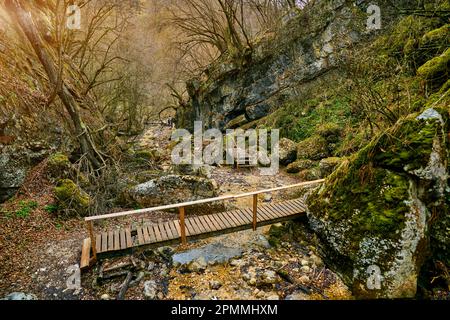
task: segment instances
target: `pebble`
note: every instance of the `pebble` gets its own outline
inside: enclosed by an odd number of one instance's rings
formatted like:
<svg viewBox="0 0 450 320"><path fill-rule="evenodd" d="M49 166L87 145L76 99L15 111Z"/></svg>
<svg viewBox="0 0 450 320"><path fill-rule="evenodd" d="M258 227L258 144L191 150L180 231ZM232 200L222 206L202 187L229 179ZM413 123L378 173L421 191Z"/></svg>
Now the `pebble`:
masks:
<svg viewBox="0 0 450 320"><path fill-rule="evenodd" d="M276 295L271 295L266 299L269 300L280 300L280 297L279 296L275 294Z"/></svg>
<svg viewBox="0 0 450 320"><path fill-rule="evenodd" d="M301 268L302 272L309 273L311 270L312 269L308 266L304 266Z"/></svg>
<svg viewBox="0 0 450 320"><path fill-rule="evenodd" d="M310 300L310 297L306 294L302 292L294 292L293 294L289 295L284 299L286 300Z"/></svg>
<svg viewBox="0 0 450 320"><path fill-rule="evenodd" d="M220 289L221 286L222 288L222 284L218 281L213 280L209 282L209 286L211 290L216 290Z"/></svg>
<svg viewBox="0 0 450 320"><path fill-rule="evenodd" d="M162 268L160 272L160 276L162 277L166 277L168 275L168 271L167 267L163 268Z"/></svg>
<svg viewBox="0 0 450 320"><path fill-rule="evenodd" d="M308 266L309 264L310 263L306 260L305 259L301 260L301 265L304 266Z"/></svg>
<svg viewBox="0 0 450 320"><path fill-rule="evenodd" d="M108 294L104 294L102 295L101 295L100 299L103 300L110 300L110 296Z"/></svg>
<svg viewBox="0 0 450 320"><path fill-rule="evenodd" d="M5 298L1 299L0 300L37 300L37 297L33 294L29 294L21 292L15 292L6 296Z"/></svg>
<svg viewBox="0 0 450 320"><path fill-rule="evenodd" d="M230 263L231 266L238 266L238 267L242 265L243 264L243 260L241 259L233 259Z"/></svg>
<svg viewBox="0 0 450 320"><path fill-rule="evenodd" d="M301 277L300 277L299 281L303 283L307 283L310 282L310 278L308 276L304 275Z"/></svg>
<svg viewBox="0 0 450 320"><path fill-rule="evenodd" d="M268 193L264 195L264 202L271 202L272 200L272 194L270 194Z"/></svg>
<svg viewBox="0 0 450 320"><path fill-rule="evenodd" d="M275 272L276 271L270 270L266 270L263 275L263 277L264 283L269 284L275 284L277 281L277 276Z"/></svg>
<svg viewBox="0 0 450 320"><path fill-rule="evenodd" d="M150 300L155 300L155 299L157 296L157 283L153 280L149 280L144 283L144 297Z"/></svg>

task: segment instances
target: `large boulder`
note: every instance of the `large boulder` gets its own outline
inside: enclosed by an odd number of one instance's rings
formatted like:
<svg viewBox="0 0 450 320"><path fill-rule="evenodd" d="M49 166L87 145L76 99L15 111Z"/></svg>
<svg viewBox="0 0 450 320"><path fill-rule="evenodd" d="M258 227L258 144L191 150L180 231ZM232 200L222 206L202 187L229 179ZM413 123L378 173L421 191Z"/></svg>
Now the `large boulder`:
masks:
<svg viewBox="0 0 450 320"><path fill-rule="evenodd" d="M14 195L21 186L25 179L29 168L28 164L20 159L18 159L13 155L6 153L2 153L0 156L0 203L1 203L9 198Z"/></svg>
<svg viewBox="0 0 450 320"><path fill-rule="evenodd" d="M279 142L279 160L281 165L288 165L293 162L297 159L297 147L295 143L291 140L286 138L282 138Z"/></svg>
<svg viewBox="0 0 450 320"><path fill-rule="evenodd" d="M319 164L320 174L323 178L331 174L342 162L342 158L336 157L329 157L331 158L326 158L321 160Z"/></svg>
<svg viewBox="0 0 450 320"><path fill-rule="evenodd" d="M47 164L47 171L50 177L53 178L64 178L69 177L72 171L72 165L69 160L68 156L62 153L56 153L51 155L48 159Z"/></svg>
<svg viewBox="0 0 450 320"><path fill-rule="evenodd" d="M303 160L298 160L292 163L287 166L287 172L290 173L298 173L304 170L310 169L316 166L316 162L309 160L301 159Z"/></svg>
<svg viewBox="0 0 450 320"><path fill-rule="evenodd" d="M449 215L448 154L449 110L444 108L427 110L421 114L414 114L400 121L388 131L382 134L365 148L344 162L327 180L325 184L313 192L308 199L308 215L311 227L316 231L323 243L329 262L342 276L358 298L388 298L415 297L419 272L425 261L431 257L437 257L447 268L450 264L450 250Z"/></svg>
<svg viewBox="0 0 450 320"><path fill-rule="evenodd" d="M133 187L127 190L127 195L131 201L135 202L141 206L148 207L171 204L208 198L217 196L218 187L216 182L213 180L197 176L183 175L168 175L155 179L151 180Z"/></svg>
<svg viewBox="0 0 450 320"><path fill-rule="evenodd" d="M232 259L242 256L243 250L239 248L228 247L220 243L212 243L202 247L198 248L175 254L172 258L173 264L175 267L194 272L204 270L209 265L213 265L226 263Z"/></svg>
<svg viewBox="0 0 450 320"><path fill-rule="evenodd" d="M320 135L316 135L302 141L298 143L297 148L297 153L298 159L308 159L316 161L329 157L331 154L329 149L329 145L326 139Z"/></svg>
<svg viewBox="0 0 450 320"><path fill-rule="evenodd" d="M35 142L33 144L31 141L27 147L19 145L0 146L0 203L4 202L15 194L22 185L30 169L35 165L36 165L47 157L49 153L49 147L43 143Z"/></svg>

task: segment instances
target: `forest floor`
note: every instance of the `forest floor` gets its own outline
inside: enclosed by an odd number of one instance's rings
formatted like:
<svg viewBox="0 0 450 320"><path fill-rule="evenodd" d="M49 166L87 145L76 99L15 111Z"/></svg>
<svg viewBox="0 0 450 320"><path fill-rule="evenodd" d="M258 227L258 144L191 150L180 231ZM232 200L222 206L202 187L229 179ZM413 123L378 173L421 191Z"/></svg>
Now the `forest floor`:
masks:
<svg viewBox="0 0 450 320"><path fill-rule="evenodd" d="M300 225L302 236L272 247L267 243L269 227L259 228L256 232L244 231L189 243L187 248L172 247L169 251L176 252L220 244L241 250L242 254L226 263L209 266L204 270L186 273L168 263L162 250L150 253L141 253L132 259L133 265L137 260L142 266L126 294L125 299L145 299L152 295L157 299L329 299L351 298L351 294L339 278L324 265L314 244L314 235ZM51 195L51 186L45 179L29 180L16 198L0 206L2 225L0 236L0 298L14 292L32 293L39 299L114 299L119 292L125 276L121 275L104 281L99 281L99 270L121 262L129 263L131 257L121 257L105 261L92 270L82 275L82 290L68 289L67 283L80 261L82 239L87 236L83 219L56 219L47 206L53 202ZM282 171L278 175L265 177L260 176L258 168L244 168L236 170L229 166L215 167L211 174L219 186L221 195L271 188L299 182L295 177ZM166 127L151 127L140 137L138 142L142 148L157 148L162 151L168 150L171 129ZM172 218L173 214L158 213L145 216L155 222ZM269 202L293 196L286 192L279 192L264 200ZM243 198L232 204L237 207L251 207L251 199ZM292 279L300 279L298 283L292 283ZM265 279L267 274L272 275L269 280ZM170 159L166 153L165 160Z"/></svg>

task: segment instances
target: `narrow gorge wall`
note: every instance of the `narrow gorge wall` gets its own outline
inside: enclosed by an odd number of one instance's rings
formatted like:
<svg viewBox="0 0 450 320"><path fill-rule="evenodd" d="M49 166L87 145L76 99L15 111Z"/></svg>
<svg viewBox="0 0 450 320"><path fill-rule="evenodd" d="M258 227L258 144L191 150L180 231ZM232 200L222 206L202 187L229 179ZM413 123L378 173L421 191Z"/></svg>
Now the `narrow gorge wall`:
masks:
<svg viewBox="0 0 450 320"><path fill-rule="evenodd" d="M245 121L252 121L263 117L281 105L292 93L295 88L322 75L339 64L340 57L351 46L364 38L370 37L373 33L367 29L367 1L348 1L340 0L338 1L315 1L313 5L301 12L292 12L285 20L279 31L272 34L266 34L254 47L254 51L245 55L238 61L231 61L224 57L209 67L201 77L191 79L187 84L189 100L186 106L178 108L177 123L178 128L192 128L194 120L202 120L205 126L223 129L232 120L245 114ZM388 4L383 6L384 23L389 23L391 9Z"/></svg>

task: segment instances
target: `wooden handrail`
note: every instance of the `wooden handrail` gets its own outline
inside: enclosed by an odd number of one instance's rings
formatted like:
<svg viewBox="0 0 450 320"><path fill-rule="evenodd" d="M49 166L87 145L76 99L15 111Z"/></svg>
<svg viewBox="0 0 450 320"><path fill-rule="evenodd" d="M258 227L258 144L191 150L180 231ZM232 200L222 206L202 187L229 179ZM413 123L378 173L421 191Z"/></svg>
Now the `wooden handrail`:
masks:
<svg viewBox="0 0 450 320"><path fill-rule="evenodd" d="M185 219L185 207L194 205L207 203L224 200L234 199L253 196L253 222L252 220L253 229L256 230L257 226L257 203L259 194L284 190L292 188L316 184L324 182L326 180L322 179L313 181L300 183L292 185L263 190L235 195L224 196L176 204L137 210L109 214L89 217L85 218L91 242L91 248L93 256L92 260L90 264L97 260L96 243L93 228L93 221L127 216L177 208L179 209L180 229L180 236L182 244L186 246L187 242Z"/></svg>
<svg viewBox="0 0 450 320"><path fill-rule="evenodd" d="M235 195L222 196L218 197L187 202L170 205L167 205L150 208L128 211L95 216L87 217L86 216L85 221L94 221L108 219L113 218L117 218L132 215L137 215L152 212L173 209L195 205L208 203L225 200L236 199L260 194L267 193L305 186L322 183L326 180L324 179L314 181L304 182L287 186L280 187L269 189L262 190Z"/></svg>

